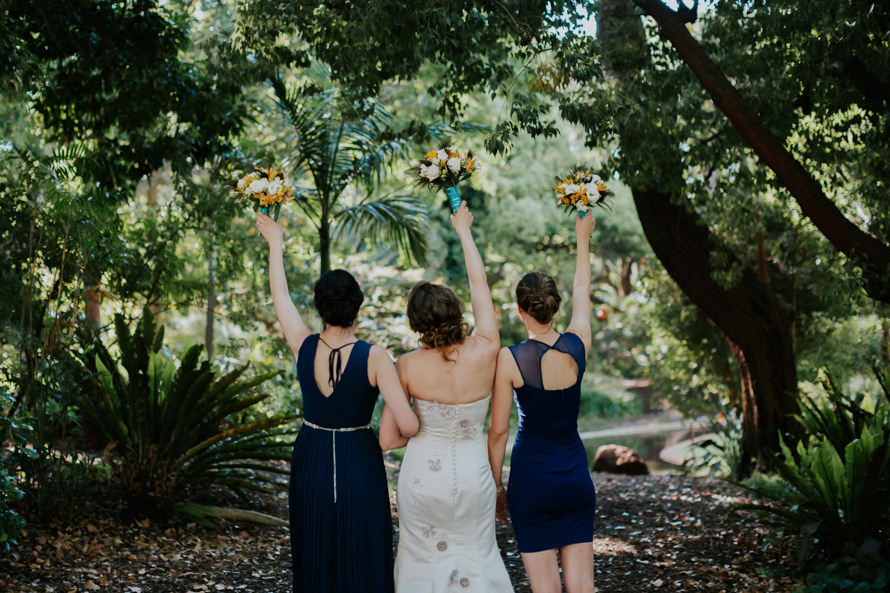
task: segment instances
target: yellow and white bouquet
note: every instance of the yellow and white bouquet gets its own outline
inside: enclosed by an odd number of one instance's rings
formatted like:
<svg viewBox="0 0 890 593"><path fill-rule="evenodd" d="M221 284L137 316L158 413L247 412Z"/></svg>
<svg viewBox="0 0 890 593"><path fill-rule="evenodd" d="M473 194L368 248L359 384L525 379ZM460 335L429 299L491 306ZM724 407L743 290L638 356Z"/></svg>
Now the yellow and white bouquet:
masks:
<svg viewBox="0 0 890 593"><path fill-rule="evenodd" d="M608 188L601 177L591 172L590 168L575 165L564 178L556 178L557 184L554 190L559 203L570 211L574 209L579 211L579 216L583 218L592 205L607 207L606 199L615 194Z"/></svg>
<svg viewBox="0 0 890 593"><path fill-rule="evenodd" d="M461 199L456 187L458 183L470 177L474 172L479 170L479 166L471 151L463 152L451 145L451 140L446 138L437 149L428 151L417 165L408 170L413 175L418 186L430 189L443 189L448 197L452 210L455 211L460 207Z"/></svg>
<svg viewBox="0 0 890 593"><path fill-rule="evenodd" d="M236 192L239 197L248 198L251 203L259 208L264 214L270 214L270 208L273 213L273 217L277 219L281 206L293 200L295 189L282 170L271 168L257 168L252 171L237 181Z"/></svg>

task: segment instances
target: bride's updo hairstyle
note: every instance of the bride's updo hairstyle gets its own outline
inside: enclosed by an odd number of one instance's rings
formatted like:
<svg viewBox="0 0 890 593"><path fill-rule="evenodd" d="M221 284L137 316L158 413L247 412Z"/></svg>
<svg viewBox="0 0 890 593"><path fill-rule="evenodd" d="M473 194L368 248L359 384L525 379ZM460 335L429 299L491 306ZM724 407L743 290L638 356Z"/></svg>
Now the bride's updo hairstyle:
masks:
<svg viewBox="0 0 890 593"><path fill-rule="evenodd" d="M463 305L454 292L448 287L423 281L414 286L408 296L407 314L411 329L420 334L419 341L425 347L440 349L445 360L450 360L446 354L452 346L462 343L466 337L469 325L463 320Z"/></svg>
<svg viewBox="0 0 890 593"><path fill-rule="evenodd" d="M518 306L530 315L541 324L547 324L551 322L561 303L561 298L555 280L550 276L542 272L532 272L526 274L518 283L516 289L516 297Z"/></svg>
<svg viewBox="0 0 890 593"><path fill-rule="evenodd" d="M325 272L314 285L314 306L325 324L329 326L349 327L354 324L360 307L364 299L363 293L354 277L348 272L341 269Z"/></svg>

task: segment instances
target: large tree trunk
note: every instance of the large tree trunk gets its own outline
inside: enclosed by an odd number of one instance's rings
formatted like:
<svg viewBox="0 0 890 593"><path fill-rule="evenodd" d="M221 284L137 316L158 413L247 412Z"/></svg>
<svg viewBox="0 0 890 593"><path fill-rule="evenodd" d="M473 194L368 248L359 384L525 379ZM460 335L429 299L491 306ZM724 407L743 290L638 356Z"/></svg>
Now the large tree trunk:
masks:
<svg viewBox="0 0 890 593"><path fill-rule="evenodd" d="M708 316L730 341L740 372L743 418L743 471L749 470L755 463L763 465L769 452L777 450L779 432L794 432L794 423L790 415L798 411L796 364L792 339L793 310L768 285L749 269L745 270L740 281L728 290L712 279L711 254L720 250L731 257L693 212L671 201L670 196L656 191L634 190L634 200L644 232L653 250L669 274L688 297Z"/></svg>
<svg viewBox="0 0 890 593"><path fill-rule="evenodd" d="M793 309L774 292L765 279L746 267L739 282L731 288L724 288L713 279L712 254L719 252L738 265L737 258L722 245L693 211L666 193L644 188L634 188L633 195L639 218L648 242L668 273L683 291L727 338L735 355L740 376L740 391L743 416L742 464L738 472L745 474L756 464L765 465L768 453L777 449L779 431L790 431L794 425L790 415L796 411L797 380L793 341ZM636 76L649 60L640 20L630 0L602 0L598 17L604 60L610 74L619 78ZM666 175L680 175L682 165L679 155L675 155L676 171L665 168ZM646 146L623 146L624 151L647 150Z"/></svg>
<svg viewBox="0 0 890 593"><path fill-rule="evenodd" d="M658 23L661 36L671 43L681 58L697 77L716 105L727 117L745 141L774 173L796 201L803 212L835 248L861 264L864 284L870 296L877 300L890 303L890 283L886 280L890 271L890 246L860 229L847 218L824 193L820 185L773 134L693 37L686 28L686 20L694 19L694 14L685 17L667 7L659 0L633 0Z"/></svg>

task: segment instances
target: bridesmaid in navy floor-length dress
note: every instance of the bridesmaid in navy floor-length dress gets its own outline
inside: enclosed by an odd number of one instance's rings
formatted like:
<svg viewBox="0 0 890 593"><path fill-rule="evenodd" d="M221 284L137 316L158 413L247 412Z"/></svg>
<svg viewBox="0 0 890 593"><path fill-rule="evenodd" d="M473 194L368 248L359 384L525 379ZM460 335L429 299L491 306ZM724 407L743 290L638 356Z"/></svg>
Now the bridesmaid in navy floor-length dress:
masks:
<svg viewBox="0 0 890 593"><path fill-rule="evenodd" d="M291 299L284 274L282 229L269 215L257 214L257 228L269 244L270 287L278 321L296 359L303 400L304 421L294 445L289 483L289 511L294 593L393 593L393 566L391 520L387 482L379 443L369 424L378 395L382 395L403 438L417 433L419 422L410 407L391 358L384 349L355 338L354 324L364 296L354 277L344 270L332 270L322 275L313 287L315 307L325 326L321 334L312 334Z"/></svg>
<svg viewBox="0 0 890 593"><path fill-rule="evenodd" d="M313 367L319 335L311 335L303 342L298 360L298 371L303 401L304 422L293 450L289 496L292 556L303 568L294 567L294 591L393 591L393 568L391 518L387 481L377 437L369 425L379 390L368 383L367 363L370 344L359 340L353 346L340 381L328 397L319 392Z"/></svg>

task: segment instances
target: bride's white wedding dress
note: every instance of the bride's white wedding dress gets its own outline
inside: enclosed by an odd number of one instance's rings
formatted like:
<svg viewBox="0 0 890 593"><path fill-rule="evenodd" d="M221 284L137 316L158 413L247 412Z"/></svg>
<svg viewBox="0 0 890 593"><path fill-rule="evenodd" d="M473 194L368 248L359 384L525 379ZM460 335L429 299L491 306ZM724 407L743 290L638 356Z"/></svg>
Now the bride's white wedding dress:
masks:
<svg viewBox="0 0 890 593"><path fill-rule="evenodd" d="M397 593L477 592L482 593L505 593L514 591L499 552L495 536L495 487L487 455L487 448L482 429L490 397L466 404L450 404L414 399L415 410L420 420L420 431L408 443L399 474L397 496L399 519L399 542L395 565L395 587Z"/></svg>

